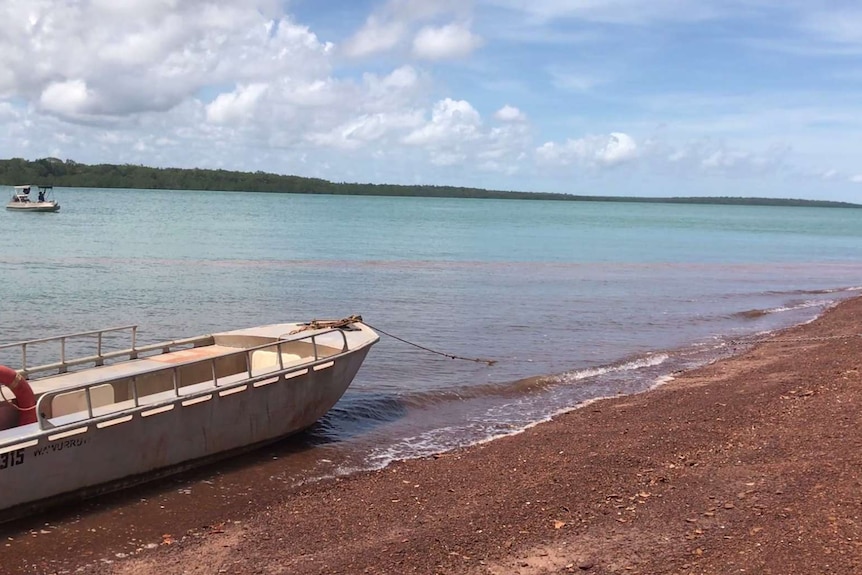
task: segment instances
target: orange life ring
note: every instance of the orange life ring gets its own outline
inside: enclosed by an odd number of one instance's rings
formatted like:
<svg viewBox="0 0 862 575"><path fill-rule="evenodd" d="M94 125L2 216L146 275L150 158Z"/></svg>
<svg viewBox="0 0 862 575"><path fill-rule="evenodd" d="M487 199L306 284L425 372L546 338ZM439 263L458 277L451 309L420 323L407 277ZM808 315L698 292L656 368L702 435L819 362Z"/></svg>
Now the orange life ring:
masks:
<svg viewBox="0 0 862 575"><path fill-rule="evenodd" d="M0 384L4 385L12 391L17 401L17 407L19 411L19 425L24 425L37 422L36 409L36 402L34 394L27 380L16 371L6 366L0 365Z"/></svg>

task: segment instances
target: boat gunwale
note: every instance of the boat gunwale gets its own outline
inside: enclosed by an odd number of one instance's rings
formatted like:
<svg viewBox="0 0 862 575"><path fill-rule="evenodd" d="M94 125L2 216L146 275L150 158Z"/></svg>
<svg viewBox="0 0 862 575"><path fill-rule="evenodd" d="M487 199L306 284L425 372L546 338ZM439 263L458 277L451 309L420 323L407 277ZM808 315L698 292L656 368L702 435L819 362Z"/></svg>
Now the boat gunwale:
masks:
<svg viewBox="0 0 862 575"><path fill-rule="evenodd" d="M186 394L178 394L179 388L162 392L173 391L175 395L160 401L143 404L139 403L131 407L96 416L91 416L54 426L49 419L40 417L37 423L0 431L0 453L8 451L10 447L18 448L19 444L28 443L32 446L32 441L40 443L43 437L57 434L76 427L87 426L137 413L191 400L211 393L215 390L228 390L245 385L251 385L272 378L281 378L289 373L313 368L318 365L328 363L357 352L378 342L380 338L375 332L363 324L362 331L372 336L354 347L349 347L345 332L339 328L317 330L313 333L293 339L280 339L250 348L239 349L235 352L216 357L226 357L233 354L246 353L269 348L279 344L295 342L339 331L344 339L345 344L341 351L335 354L257 375L253 375L224 385L218 385L218 379L201 382L197 384L210 383L210 385ZM123 379L130 376L122 376L99 380L46 392L40 397L36 407L37 412L44 397L52 397L64 393L77 391ZM176 370L181 367L214 360L214 358L207 358L203 360L194 360L154 370L143 371L142 374L150 374ZM6 439L2 438L3 431L9 431L28 427L38 425L38 430ZM50 427L43 427L43 420Z"/></svg>

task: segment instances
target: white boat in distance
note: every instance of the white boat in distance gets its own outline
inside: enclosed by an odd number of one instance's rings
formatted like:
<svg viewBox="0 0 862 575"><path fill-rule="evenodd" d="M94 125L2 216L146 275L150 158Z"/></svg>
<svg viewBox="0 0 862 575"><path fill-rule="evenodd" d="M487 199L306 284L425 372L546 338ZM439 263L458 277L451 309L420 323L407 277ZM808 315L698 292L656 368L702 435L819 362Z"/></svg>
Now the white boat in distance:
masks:
<svg viewBox="0 0 862 575"><path fill-rule="evenodd" d="M58 503L93 496L181 471L270 442L305 429L322 417L344 394L378 335L356 316L335 322L282 323L142 346L136 346L137 326L127 326L0 345L0 353L21 355L21 369L0 368L0 522ZM31 367L27 360L39 351L47 358L45 349L59 348L59 361ZM88 342L96 351L84 357L67 358L65 349ZM108 351L109 342L122 341L122 349Z"/></svg>
<svg viewBox="0 0 862 575"><path fill-rule="evenodd" d="M57 212L60 208L59 203L51 197L53 190L53 186L47 185L34 186L30 185L22 185L20 186L14 186L14 191L10 201L6 206L7 210L12 210L36 212ZM35 187L38 190L37 197L34 201L30 196L31 189Z"/></svg>

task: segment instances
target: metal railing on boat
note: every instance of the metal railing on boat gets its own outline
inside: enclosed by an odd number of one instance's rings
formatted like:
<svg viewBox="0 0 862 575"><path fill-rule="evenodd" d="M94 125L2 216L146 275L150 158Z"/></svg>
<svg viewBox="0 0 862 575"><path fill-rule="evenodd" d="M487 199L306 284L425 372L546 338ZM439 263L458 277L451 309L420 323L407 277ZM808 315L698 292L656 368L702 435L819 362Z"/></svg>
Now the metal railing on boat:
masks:
<svg viewBox="0 0 862 575"><path fill-rule="evenodd" d="M332 366L337 358L350 351L346 334L343 330L335 328L295 337L282 338L253 347L209 358L190 361L126 377L110 377L46 392L38 399L36 408L39 430L54 430L94 422L98 424L114 419L128 411L144 407L154 414L162 409L172 409L173 404L191 405L211 398L212 390L218 390L220 396L226 396L249 387L261 387L277 381L305 375L310 370L318 371ZM47 406L57 396L82 391L87 410L57 418L45 416ZM97 405L93 397L95 388L122 380L130 380L132 398L128 400ZM212 379L183 386L180 381L180 370L188 365L209 363ZM149 394L141 394L138 385L138 377L150 378L169 372L173 388ZM311 344L313 355L309 360L286 366L284 362L285 346L306 341ZM216 362L224 359L245 355L245 370L227 375L218 376ZM277 362L272 369L255 372L251 355L258 351L269 351L276 355ZM319 344L318 339L332 333L337 333L341 336L342 346L340 351L329 355L320 355L320 345L333 350L332 346ZM52 423L50 419L58 419L57 423ZM74 429L70 434L78 433Z"/></svg>
<svg viewBox="0 0 862 575"><path fill-rule="evenodd" d="M187 346L197 347L212 344L214 338L210 335L162 342L140 346L137 345L137 325L129 325L36 339L0 345L0 351L8 349L20 348L21 367L17 370L26 378L31 374L56 370L60 374L65 373L72 367L85 365L102 366L108 360L122 358L131 360L151 351L169 352L174 349ZM49 344L53 342L59 342L59 361L28 367L28 349L38 345ZM81 357L67 358L67 343L71 340L95 337L95 353ZM104 347L107 334L121 333L129 331L131 347L107 351Z"/></svg>

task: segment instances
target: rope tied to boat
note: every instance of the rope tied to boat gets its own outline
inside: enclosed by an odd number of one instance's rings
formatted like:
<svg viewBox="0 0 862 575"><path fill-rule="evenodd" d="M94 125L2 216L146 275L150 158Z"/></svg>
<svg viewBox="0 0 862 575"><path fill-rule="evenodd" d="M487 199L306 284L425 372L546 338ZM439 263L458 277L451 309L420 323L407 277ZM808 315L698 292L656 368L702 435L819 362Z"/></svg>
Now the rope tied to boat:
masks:
<svg viewBox="0 0 862 575"><path fill-rule="evenodd" d="M432 349L407 340L387 332L375 326L370 325L366 322L362 323L375 331L401 342L427 352L439 355L453 359L468 361L479 363L486 363L489 367L496 364L497 360L481 358L471 358L443 352Z"/></svg>
<svg viewBox="0 0 862 575"><path fill-rule="evenodd" d="M345 318L337 320L313 320L309 322L300 324L302 326L290 332L290 335L292 335L310 330L329 329L341 329L350 328L355 323L362 322L362 315L352 315Z"/></svg>
<svg viewBox="0 0 862 575"><path fill-rule="evenodd" d="M481 358L473 358L442 352L407 340L385 331L364 321L361 315L352 315L339 320L313 320L303 324L298 328L290 332L290 335L309 330L326 329L349 329L355 323L362 323L373 330L401 342L427 352L453 359L482 363L492 366L496 364L497 360Z"/></svg>

